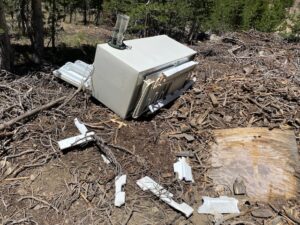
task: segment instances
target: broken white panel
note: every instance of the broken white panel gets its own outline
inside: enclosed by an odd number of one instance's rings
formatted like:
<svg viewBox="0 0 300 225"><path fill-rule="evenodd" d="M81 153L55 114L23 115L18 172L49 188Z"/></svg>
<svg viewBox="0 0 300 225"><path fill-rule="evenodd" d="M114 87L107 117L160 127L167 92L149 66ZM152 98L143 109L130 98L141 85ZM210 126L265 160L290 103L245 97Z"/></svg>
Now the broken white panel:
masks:
<svg viewBox="0 0 300 225"><path fill-rule="evenodd" d="M204 202L203 205L200 206L198 210L198 213L203 214L214 214L233 213L237 214L241 212L239 211L238 206L238 200L234 198L225 196L221 196L218 198L213 198L205 196L203 197L202 197Z"/></svg>
<svg viewBox="0 0 300 225"><path fill-rule="evenodd" d="M137 184L143 191L147 191L148 190L158 197L163 201L173 208L183 213L186 217L190 217L194 211L193 208L185 203L178 203L173 200L173 194L169 192L160 185L150 178L151 177L146 176L137 181Z"/></svg>
<svg viewBox="0 0 300 225"><path fill-rule="evenodd" d="M72 137L59 141L58 142L59 148L62 150L75 146L86 143L93 140L93 136L96 134L93 132L89 132L85 134L82 134Z"/></svg>
<svg viewBox="0 0 300 225"><path fill-rule="evenodd" d="M186 157L179 157L178 162L177 162L173 164L174 170L174 171L177 175L179 180L183 180L187 181L194 182L193 176L192 173L192 169L187 162L187 161Z"/></svg>
<svg viewBox="0 0 300 225"><path fill-rule="evenodd" d="M125 175L120 176L116 177L115 182L115 203L114 201L115 206L120 207L124 204L125 204L125 201L126 195L124 191L122 191L123 187L126 183L127 176Z"/></svg>
<svg viewBox="0 0 300 225"><path fill-rule="evenodd" d="M88 130L84 124L80 122L76 117L74 120L75 125L81 134L85 134L89 131Z"/></svg>
<svg viewBox="0 0 300 225"><path fill-rule="evenodd" d="M90 77L93 71L93 65L87 64L79 60L78 60L74 63L69 62L64 65L64 66L57 70L53 71L53 74L58 77L75 86L78 87L82 85L87 89L91 89L91 77Z"/></svg>

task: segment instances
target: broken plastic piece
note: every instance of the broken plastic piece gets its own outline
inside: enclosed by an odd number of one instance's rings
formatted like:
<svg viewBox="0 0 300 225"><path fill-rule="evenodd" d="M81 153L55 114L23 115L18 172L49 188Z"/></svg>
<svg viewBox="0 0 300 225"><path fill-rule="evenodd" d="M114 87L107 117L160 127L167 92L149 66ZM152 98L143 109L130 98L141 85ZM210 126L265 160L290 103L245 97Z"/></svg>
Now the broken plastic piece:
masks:
<svg viewBox="0 0 300 225"><path fill-rule="evenodd" d="M74 120L75 125L81 134L76 136L72 137L59 141L58 142L59 148L62 150L75 146L86 143L93 140L93 136L96 134L93 132L88 132L88 130L84 124L80 122L76 117ZM103 160L106 164L110 164L110 162L108 158L105 155L101 154L101 156Z"/></svg>
<svg viewBox="0 0 300 225"><path fill-rule="evenodd" d="M93 132L88 132L90 133L82 134L81 134L77 136L72 137L59 141L58 142L59 148L62 150L75 146L86 143L93 140L93 136L96 134Z"/></svg>
<svg viewBox="0 0 300 225"><path fill-rule="evenodd" d="M234 213L240 213L239 209L238 208L238 201L237 199L225 196L221 196L218 198L213 198L205 196L203 197L202 197L204 202L203 205L200 206L198 210L198 213L203 214L213 214Z"/></svg>
<svg viewBox="0 0 300 225"><path fill-rule="evenodd" d="M86 143L93 140L93 136L96 134L93 132L88 132L88 130L84 124L80 122L76 117L74 120L75 125L81 134L76 136L72 137L59 141L58 142L59 148L62 150L75 146Z"/></svg>
<svg viewBox="0 0 300 225"><path fill-rule="evenodd" d="M189 181L194 182L193 176L192 174L192 170L190 166L188 164L185 157L180 157L178 160L178 162L174 163L174 172L177 173L178 179L181 180Z"/></svg>
<svg viewBox="0 0 300 225"><path fill-rule="evenodd" d="M115 182L115 202L115 206L120 207L124 204L125 204L125 199L126 195L124 191L122 191L122 188L126 183L127 176L125 175L120 176L116 177Z"/></svg>
<svg viewBox="0 0 300 225"><path fill-rule="evenodd" d="M90 77L93 71L93 65L87 64L82 61L78 60L74 63L69 62L59 69L54 71L54 75L75 86L78 87L82 85L87 89L91 89L91 79Z"/></svg>
<svg viewBox="0 0 300 225"><path fill-rule="evenodd" d="M76 117L74 120L75 125L81 134L85 134L89 131L88 130L84 124L80 122Z"/></svg>
<svg viewBox="0 0 300 225"><path fill-rule="evenodd" d="M150 178L151 177L146 176L137 181L137 185L144 191L146 191L148 190L158 197L163 201L173 208L183 213L186 217L190 217L194 211L193 208L185 203L182 203L180 204L176 202L171 198L173 198L173 194L169 192L160 185Z"/></svg>
<svg viewBox="0 0 300 225"><path fill-rule="evenodd" d="M101 154L101 156L103 160L106 164L110 164L111 163L109 159L103 154Z"/></svg>

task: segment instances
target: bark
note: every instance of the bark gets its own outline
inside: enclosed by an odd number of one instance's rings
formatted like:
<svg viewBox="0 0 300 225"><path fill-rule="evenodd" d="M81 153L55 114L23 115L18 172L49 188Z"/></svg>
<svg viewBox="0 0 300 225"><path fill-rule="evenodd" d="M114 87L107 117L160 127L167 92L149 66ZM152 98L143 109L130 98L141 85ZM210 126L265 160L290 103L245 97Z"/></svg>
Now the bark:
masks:
<svg viewBox="0 0 300 225"><path fill-rule="evenodd" d="M13 57L12 56L12 51L10 43L10 39L8 33L8 28L6 23L4 5L3 7L3 2L4 1L0 0L0 69L11 70L12 68Z"/></svg>
<svg viewBox="0 0 300 225"><path fill-rule="evenodd" d="M43 21L43 17L41 0L32 0L32 21L33 37L34 41L33 46L37 56L38 62L38 63L42 60L44 51L44 36Z"/></svg>

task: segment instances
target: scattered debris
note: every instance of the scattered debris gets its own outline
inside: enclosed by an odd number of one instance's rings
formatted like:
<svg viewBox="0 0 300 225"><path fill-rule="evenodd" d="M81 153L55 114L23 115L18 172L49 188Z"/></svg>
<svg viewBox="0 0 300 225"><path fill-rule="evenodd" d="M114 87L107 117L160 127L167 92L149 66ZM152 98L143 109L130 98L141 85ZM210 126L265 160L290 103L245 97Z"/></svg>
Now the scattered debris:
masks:
<svg viewBox="0 0 300 225"><path fill-rule="evenodd" d="M137 181L137 185L144 191L146 191L148 190L158 197L163 201L175 209L183 213L187 218L191 216L194 210L194 209L185 203L178 203L173 200L173 194L169 192L153 180L150 177L146 176Z"/></svg>
<svg viewBox="0 0 300 225"><path fill-rule="evenodd" d="M213 214L234 213L240 213L239 209L238 208L238 201L237 199L225 196L221 196L218 198L213 198L205 196L201 198L203 198L203 205L200 206L198 210L198 213L209 214Z"/></svg>
<svg viewBox="0 0 300 225"><path fill-rule="evenodd" d="M88 142L93 141L95 137L95 133L93 132L88 132L88 130L84 124L80 122L76 117L74 120L75 125L81 134L79 135L58 141L59 148L62 150L68 149L68 148L88 143ZM101 156L103 160L106 164L110 164L111 163L109 159L103 154L101 154Z"/></svg>
<svg viewBox="0 0 300 225"><path fill-rule="evenodd" d="M115 203L114 201L115 206L120 207L124 204L125 204L125 199L126 195L124 191L122 191L123 187L126 183L127 176L126 175L122 175L115 178Z"/></svg>
<svg viewBox="0 0 300 225"><path fill-rule="evenodd" d="M183 95L166 109L147 119L125 121L116 117L113 112L89 97L89 93L80 92L70 101L68 96L73 94L76 89L54 78L50 72L53 68L49 65L41 71L22 76L14 75L0 70L0 123L2 124L65 95L69 101L62 107L58 104L22 120L0 132L0 142L1 160L10 162L11 166L2 167L0 186L0 210L4 219L2 223L22 223L43 224L46 217L49 224L61 223L70 224L84 223L123 224L130 223L139 224L149 223L158 224L213 224L213 215L195 213L187 220L162 201L157 202L147 194L136 190L135 181L148 174L175 195L173 200L179 203L181 198L191 206L201 202L201 195L215 196L231 196L233 183L237 177L241 177L247 188L247 196L238 196L240 214L223 215L224 224L240 225L269 224L275 216L280 215L278 224L298 224L289 219L289 213L299 220L299 215L290 210L299 211L300 198L278 200L251 197L251 189L262 190L256 179L273 180L281 179L282 175L274 174L280 167L292 172L295 157L280 143L283 139L296 138L299 153L300 136L299 103L300 96L299 61L299 44L278 41L271 35L253 31L230 34L237 39L242 40L247 48L241 48L232 55L227 51L234 48L232 43L204 41L191 48L199 52L197 59L201 64L195 71L197 81L190 90ZM218 168L211 168L211 162L215 156L214 143L234 143L233 136L221 139L213 130L237 128L264 127L267 131L266 136L279 128L285 131L281 134L260 145L268 148L277 144L278 151L265 158L286 157L289 166L279 164L269 170L259 162L256 167L231 156L247 152L248 146L253 138L260 139L259 134L254 132L252 138L239 139L235 142L239 149L227 150L234 166L230 169L228 163L228 175L222 175L226 183L217 183L209 177L208 171ZM78 117L91 126L99 138L99 148L110 161L110 165L104 164L94 143L82 151L69 151L62 154L55 142L62 137L74 136L73 117ZM188 161L193 170L194 185L186 184L174 180L173 160L181 150L187 150L195 155ZM126 207L120 208L114 207L115 191L115 177L119 174L127 174L126 195ZM250 213L257 208L268 208L269 203L276 207L273 217L267 219L255 217ZM169 133L187 133L196 139L190 143L184 138L165 138ZM60 213L56 214L52 207L33 199L27 199L18 203L18 199L27 196L33 196L45 201L59 209ZM261 147L249 151L252 163L255 155L265 153L266 149ZM248 174L267 171L255 176L240 176L239 171L246 172L245 165L251 165ZM220 105L214 107L208 93L214 93ZM106 147L110 147L114 157L106 153ZM267 52L264 57L257 56L260 50ZM300 175L299 170L294 175L299 182ZM254 71L243 69L249 66L253 67ZM31 174L37 175L35 180L31 179ZM112 117L121 123L112 122ZM291 190L292 182L286 190ZM285 130L292 133L286 136ZM258 140L253 140L255 147ZM240 46L241 42L233 41ZM262 161L259 156L256 162ZM281 188L282 184L274 184ZM136 206L132 206L135 198ZM205 56L202 52L210 53ZM9 176L6 171L12 172Z"/></svg>
<svg viewBox="0 0 300 225"><path fill-rule="evenodd" d="M184 180L190 182L194 182L191 166L187 163L187 161L186 157L179 157L178 160L178 162L174 163L174 171L177 175L179 180Z"/></svg>
<svg viewBox="0 0 300 225"><path fill-rule="evenodd" d="M76 146L83 144L85 144L93 140L93 136L96 134L93 132L88 132L88 130L85 126L84 124L80 123L78 119L76 118L75 117L74 122L77 128L80 132L82 134L59 141L58 142L59 148L62 150L64 150L71 147Z"/></svg>

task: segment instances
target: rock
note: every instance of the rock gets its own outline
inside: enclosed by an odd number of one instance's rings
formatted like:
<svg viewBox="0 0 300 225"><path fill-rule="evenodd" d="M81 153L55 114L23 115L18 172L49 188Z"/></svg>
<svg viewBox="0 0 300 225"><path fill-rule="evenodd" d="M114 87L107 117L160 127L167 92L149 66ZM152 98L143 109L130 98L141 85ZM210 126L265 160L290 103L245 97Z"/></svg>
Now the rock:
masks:
<svg viewBox="0 0 300 225"><path fill-rule="evenodd" d="M245 184L243 180L239 178L237 178L234 183L233 186L233 190L235 195L242 195L246 194L246 188Z"/></svg>
<svg viewBox="0 0 300 225"><path fill-rule="evenodd" d="M261 209L253 210L251 213L252 216L258 218L271 218L273 216L273 212L269 209L265 208L259 208Z"/></svg>

